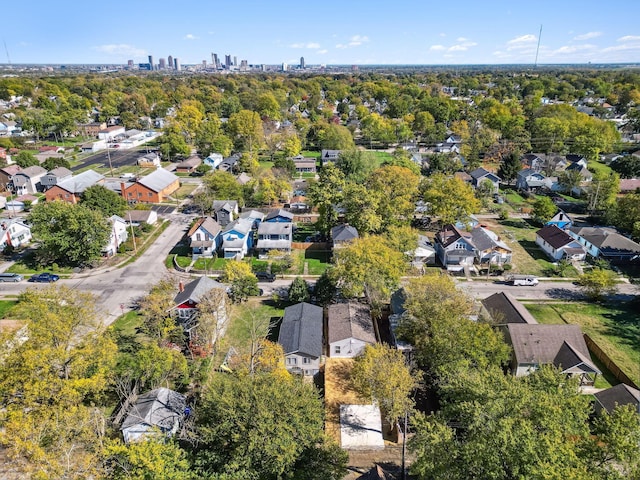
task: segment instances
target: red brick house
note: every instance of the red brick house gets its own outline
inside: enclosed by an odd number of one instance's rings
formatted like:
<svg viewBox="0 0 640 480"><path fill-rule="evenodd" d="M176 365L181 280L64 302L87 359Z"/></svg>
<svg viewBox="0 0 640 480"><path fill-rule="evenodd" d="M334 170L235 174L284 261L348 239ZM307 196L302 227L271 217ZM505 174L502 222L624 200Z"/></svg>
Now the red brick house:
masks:
<svg viewBox="0 0 640 480"><path fill-rule="evenodd" d="M179 177L172 173L161 168L148 175L139 179L134 183L127 184L121 183L121 191L124 198L130 203L161 203L165 200L180 187Z"/></svg>

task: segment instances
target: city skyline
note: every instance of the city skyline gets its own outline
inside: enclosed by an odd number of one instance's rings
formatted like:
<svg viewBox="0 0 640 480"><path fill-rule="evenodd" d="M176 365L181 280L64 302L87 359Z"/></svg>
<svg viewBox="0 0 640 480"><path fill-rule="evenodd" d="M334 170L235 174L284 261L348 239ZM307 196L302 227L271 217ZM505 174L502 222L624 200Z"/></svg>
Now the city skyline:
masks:
<svg viewBox="0 0 640 480"><path fill-rule="evenodd" d="M19 6L15 3L5 9L8 19L25 18L25 22L5 21L1 36L6 47L0 63L27 64L126 64L131 58L135 64L146 63L149 56L159 58L177 57L183 65L211 63L211 53L216 52L222 60L228 55L256 64L298 64L301 56L307 65L328 64L438 64L534 64L539 41L538 63L640 63L640 39L635 21L640 5L629 0L607 1L605 14L602 3L594 0L559 2L543 1L528 3L496 1L481 5L464 0L454 4L398 0L391 5L372 8L371 3L358 0L351 2L326 1L319 7L286 0L274 5L257 1L242 1L235 4L202 4L189 0L181 3L179 9L169 2L141 0L134 5L118 0L109 3L108 11L101 5L87 4L80 13L76 4L68 0L52 3L36 0Z"/></svg>

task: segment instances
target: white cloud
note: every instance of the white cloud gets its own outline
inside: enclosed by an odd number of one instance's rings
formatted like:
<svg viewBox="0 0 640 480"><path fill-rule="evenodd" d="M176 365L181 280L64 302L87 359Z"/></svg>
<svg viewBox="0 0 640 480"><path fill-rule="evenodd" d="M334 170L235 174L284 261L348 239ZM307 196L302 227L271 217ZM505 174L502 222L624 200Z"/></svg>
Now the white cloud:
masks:
<svg viewBox="0 0 640 480"><path fill-rule="evenodd" d="M463 37L461 37L457 39L459 43L451 46L446 50L450 52L464 51L468 50L469 47L477 46L476 42L469 41L469 40Z"/></svg>
<svg viewBox="0 0 640 480"><path fill-rule="evenodd" d="M448 48L449 53L450 52L461 51L466 51L467 49L467 47L463 45L454 45Z"/></svg>
<svg viewBox="0 0 640 480"><path fill-rule="evenodd" d="M432 45L429 49L429 50L434 51L441 51L446 49L446 47L442 45Z"/></svg>
<svg viewBox="0 0 640 480"><path fill-rule="evenodd" d="M367 36L355 35L350 38L350 43L349 41L348 46L352 47L354 46L358 46L369 41L369 39Z"/></svg>
<svg viewBox="0 0 640 480"><path fill-rule="evenodd" d="M618 42L631 42L640 41L640 36L630 35L626 35L628 36L624 36L617 39Z"/></svg>
<svg viewBox="0 0 640 480"><path fill-rule="evenodd" d="M303 49L303 48L312 49L317 49L321 47L320 43L314 42L309 42L307 43L301 42L297 43L294 43L289 45L290 48Z"/></svg>
<svg viewBox="0 0 640 480"><path fill-rule="evenodd" d="M336 43L335 48L340 49L344 49L348 48L348 45L342 44L337 44Z"/></svg>
<svg viewBox="0 0 640 480"><path fill-rule="evenodd" d="M518 45L525 44L537 41L537 37L534 35L530 34L526 34L515 38L507 42L508 45Z"/></svg>
<svg viewBox="0 0 640 480"><path fill-rule="evenodd" d="M585 44L583 45L579 45L563 46L549 53L552 56L558 54L562 55L563 54L571 54L587 50L592 50L596 48L596 45Z"/></svg>
<svg viewBox="0 0 640 480"><path fill-rule="evenodd" d="M444 33L440 33L439 36L442 37L446 37L446 34Z"/></svg>
<svg viewBox="0 0 640 480"><path fill-rule="evenodd" d="M94 49L105 54L115 56L138 57L147 55L147 52L143 49L138 48L131 45L125 44L107 44L94 47Z"/></svg>
<svg viewBox="0 0 640 480"><path fill-rule="evenodd" d="M190 33L186 35L185 35L184 39L187 40L196 40L198 37Z"/></svg>
<svg viewBox="0 0 640 480"><path fill-rule="evenodd" d="M592 32L589 32L584 34L578 35L573 38L573 40L577 40L580 41L598 37L602 35L602 32L596 31Z"/></svg>
<svg viewBox="0 0 640 480"><path fill-rule="evenodd" d="M327 52L328 54L328 50L326 49L321 49L323 50L319 50L315 53L322 55L326 54Z"/></svg>
<svg viewBox="0 0 640 480"><path fill-rule="evenodd" d="M466 42L469 40L464 37L459 37L455 40L458 42Z"/></svg>

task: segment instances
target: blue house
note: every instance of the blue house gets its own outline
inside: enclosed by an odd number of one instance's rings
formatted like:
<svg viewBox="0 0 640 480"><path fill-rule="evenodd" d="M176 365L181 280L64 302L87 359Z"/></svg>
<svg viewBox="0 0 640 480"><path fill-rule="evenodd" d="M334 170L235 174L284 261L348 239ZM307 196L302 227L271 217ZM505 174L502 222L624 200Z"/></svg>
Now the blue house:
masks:
<svg viewBox="0 0 640 480"><path fill-rule="evenodd" d="M212 257L222 243L222 238L221 234L222 228L212 217L206 217L200 219L192 226L187 235L190 240L190 245L194 258L199 256L208 257Z"/></svg>
<svg viewBox="0 0 640 480"><path fill-rule="evenodd" d="M294 215L291 213L282 209L277 209L279 210L274 210L268 213L264 220L265 222L274 223L292 223L293 221Z"/></svg>
<svg viewBox="0 0 640 480"><path fill-rule="evenodd" d="M209 166L213 169L215 169L223 162L224 158L221 154L217 153L211 153L210 155L203 160L203 164Z"/></svg>
<svg viewBox="0 0 640 480"><path fill-rule="evenodd" d="M567 214L560 209L545 225L554 225L561 229L564 229L572 227L573 223L571 218Z"/></svg>
<svg viewBox="0 0 640 480"><path fill-rule="evenodd" d="M230 258L241 259L245 257L248 252L253 246L254 242L253 236L253 221L250 219L243 219L241 218L227 225L222 233L222 252L224 258Z"/></svg>

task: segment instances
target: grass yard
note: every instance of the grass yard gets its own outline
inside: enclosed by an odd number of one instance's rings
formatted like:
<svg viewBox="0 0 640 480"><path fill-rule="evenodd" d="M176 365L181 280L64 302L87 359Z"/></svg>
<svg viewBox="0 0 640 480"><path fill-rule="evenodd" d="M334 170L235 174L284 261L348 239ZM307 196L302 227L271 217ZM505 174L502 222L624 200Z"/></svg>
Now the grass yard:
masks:
<svg viewBox="0 0 640 480"><path fill-rule="evenodd" d="M612 171L611 167L605 164L598 161L588 161L588 165L587 169L593 173L602 173L608 175L613 172Z"/></svg>
<svg viewBox="0 0 640 480"><path fill-rule="evenodd" d="M321 155L321 152L319 151L301 151L301 153L300 153L303 157L319 159Z"/></svg>
<svg viewBox="0 0 640 480"><path fill-rule="evenodd" d="M374 160L374 167L376 168L380 167L383 162L393 159L392 154L384 151L374 150L365 150Z"/></svg>
<svg viewBox="0 0 640 480"><path fill-rule="evenodd" d="M640 309L636 306L620 304L613 306L583 303L554 303L552 304L529 304L525 306L540 323L555 324L566 323L580 325L584 333L588 334L607 354L636 384L640 384Z"/></svg>
<svg viewBox="0 0 640 480"><path fill-rule="evenodd" d="M14 300L0 300L0 319L4 319L11 310L18 302Z"/></svg>
<svg viewBox="0 0 640 480"><path fill-rule="evenodd" d="M293 250L291 254L294 259L293 264L288 273L300 275L304 274L304 265L307 264L307 275L321 275L329 267L330 263L331 253L323 251L303 250Z"/></svg>
<svg viewBox="0 0 640 480"><path fill-rule="evenodd" d="M214 259L201 257L197 259L193 266L194 269L201 270L224 270L226 263L230 260L224 258L218 257Z"/></svg>
<svg viewBox="0 0 640 480"><path fill-rule="evenodd" d="M182 199L185 198L193 192L198 186L197 184L191 184L185 183L180 186L180 187L173 195L174 198Z"/></svg>
<svg viewBox="0 0 640 480"><path fill-rule="evenodd" d="M11 273L25 274L28 275L44 272L49 272L61 275L70 274L72 273L72 268L68 267L61 267L54 263L50 266L45 268L38 266L35 262L35 252L30 252L23 257L6 270L6 272Z"/></svg>
<svg viewBox="0 0 640 480"><path fill-rule="evenodd" d="M132 310L121 316L109 327L124 336L135 336L137 333L137 328L141 325L142 316L136 311Z"/></svg>

